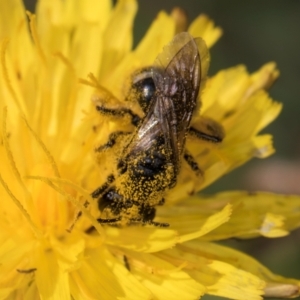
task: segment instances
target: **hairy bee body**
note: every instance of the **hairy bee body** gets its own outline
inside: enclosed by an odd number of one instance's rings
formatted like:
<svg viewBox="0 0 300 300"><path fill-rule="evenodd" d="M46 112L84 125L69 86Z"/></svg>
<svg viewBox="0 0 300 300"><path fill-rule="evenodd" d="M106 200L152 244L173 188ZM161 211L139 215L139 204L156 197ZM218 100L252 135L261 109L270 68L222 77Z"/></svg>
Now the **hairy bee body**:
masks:
<svg viewBox="0 0 300 300"><path fill-rule="evenodd" d="M157 140L148 151L142 153L129 155L119 163L120 167L119 170L120 172L115 182L99 199L99 209L106 215L106 219L101 219L100 222L105 223L107 222L112 224L116 223L120 225L126 225L130 223L151 223L155 216L155 206L163 204L163 196L166 190L172 187L176 180L176 173L173 165L170 161L168 155L164 155L164 150L161 141Z"/></svg>
<svg viewBox="0 0 300 300"><path fill-rule="evenodd" d="M132 119L137 125L135 132L128 138L119 156L117 163L117 174L111 175L105 184L94 191L91 196L97 198L101 214L100 223L122 226L134 223L151 224L159 226L168 226L168 224L154 222L155 212L155 207L164 203L164 196L167 191L175 186L180 169L181 159L188 157L187 162L195 169L199 169L196 163L192 161L191 156L185 155L185 142L190 126L191 119L196 107L200 104L197 99L201 83L206 75L206 69L200 65L202 61L208 60L208 52L203 39L195 39L187 33L180 33L164 48L155 61L152 67L143 70L135 76L128 97L137 101L144 112L144 117L137 121L136 116L131 112ZM97 106L98 111L102 110L101 106Z"/></svg>

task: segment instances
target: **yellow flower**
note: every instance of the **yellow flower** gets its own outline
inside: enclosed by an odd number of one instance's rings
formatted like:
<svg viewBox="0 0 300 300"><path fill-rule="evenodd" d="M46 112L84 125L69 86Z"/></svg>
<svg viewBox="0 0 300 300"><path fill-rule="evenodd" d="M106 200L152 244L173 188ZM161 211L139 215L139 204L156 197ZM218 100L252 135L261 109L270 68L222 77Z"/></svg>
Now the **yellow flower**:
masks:
<svg viewBox="0 0 300 300"><path fill-rule="evenodd" d="M116 123L98 115L91 100L96 88L97 98L110 95L122 102L129 75L140 67L151 65L159 52L184 25L184 19L178 10L171 15L161 12L137 47L132 51L132 26L137 7L135 0L121 0L113 7L109 0L71 1L39 0L35 15L25 13L21 0L2 0L0 4L0 28L1 50L0 56L1 150L0 184L1 198L0 241L0 299L197 299L206 293L234 299L261 299L263 295L289 298L299 295L299 281L274 275L252 258L240 252L214 243L225 238L280 237L299 226L300 197L257 193L233 192L223 193L210 197L190 196L213 182L219 177L254 157L264 158L273 153L271 136L259 134L260 130L274 120L280 111L281 105L271 100L265 90L279 75L274 63L269 63L250 76L243 66L222 71L208 79L202 98L201 115L212 118L223 125L226 135L222 144L213 146L193 140L188 141L187 146L205 173L205 180L200 183L188 169L182 168L176 187L168 193L165 205L158 209L157 220L172 224L169 228L142 226L113 227L100 225L96 219L100 215L90 193L104 182L114 166L111 158L96 164L93 148L105 143L109 134L116 129ZM210 48L222 33L206 16L201 15L187 29L194 36L201 36ZM199 112L195 112L194 124L199 122ZM96 230L88 230L92 225Z"/></svg>

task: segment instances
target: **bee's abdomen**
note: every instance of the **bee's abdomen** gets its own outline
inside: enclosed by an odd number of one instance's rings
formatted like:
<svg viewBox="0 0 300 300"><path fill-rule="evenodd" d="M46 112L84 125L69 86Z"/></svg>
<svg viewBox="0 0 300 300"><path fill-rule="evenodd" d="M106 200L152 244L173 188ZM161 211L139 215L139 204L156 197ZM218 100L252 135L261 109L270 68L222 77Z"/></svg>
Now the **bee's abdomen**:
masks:
<svg viewBox="0 0 300 300"><path fill-rule="evenodd" d="M136 178L141 180L145 179L150 180L160 173L165 172L167 161L167 159L165 155L157 151L151 151L151 153L147 153L135 162L131 171L132 176Z"/></svg>
<svg viewBox="0 0 300 300"><path fill-rule="evenodd" d="M176 180L176 174L174 170L174 167L164 152L157 148L153 149L153 148L143 153L140 153L131 158L128 158L127 169L127 179L125 184L124 182L124 191L127 197L129 197L133 200L138 202L145 203L150 206L156 205L161 199L165 190L169 188Z"/></svg>

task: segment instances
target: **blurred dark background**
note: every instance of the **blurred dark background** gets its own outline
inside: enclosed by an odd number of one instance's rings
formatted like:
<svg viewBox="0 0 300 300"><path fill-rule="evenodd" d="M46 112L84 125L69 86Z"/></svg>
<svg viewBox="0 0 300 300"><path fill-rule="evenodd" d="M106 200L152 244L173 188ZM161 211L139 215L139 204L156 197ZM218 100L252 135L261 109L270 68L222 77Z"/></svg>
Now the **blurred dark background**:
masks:
<svg viewBox="0 0 300 300"><path fill-rule="evenodd" d="M191 21L200 13L204 13L210 16L218 26L223 28L224 33L221 39L211 50L212 61L209 74L213 76L218 70L241 64L245 64L251 73L267 62L273 61L277 63L281 73L280 78L270 90L272 98L283 103L284 108L279 118L264 131L273 135L275 147L277 151L272 157L264 160L255 159L222 179L204 192L211 193L226 190L235 190L239 189L272 191L279 193L300 194L300 51L300 0L285 1L281 0L253 0L249 1L231 0L186 0L170 1L154 0L150 1L140 1L134 30L135 36L135 44L140 40L160 9L169 12L176 6L183 8ZM300 230L297 230L287 237L273 240L261 238L249 241L227 241L232 246L241 249L257 258L274 272L289 277L300 278ZM26 0L26 5L29 10L34 11L34 1ZM214 299L209 297L204 299Z"/></svg>

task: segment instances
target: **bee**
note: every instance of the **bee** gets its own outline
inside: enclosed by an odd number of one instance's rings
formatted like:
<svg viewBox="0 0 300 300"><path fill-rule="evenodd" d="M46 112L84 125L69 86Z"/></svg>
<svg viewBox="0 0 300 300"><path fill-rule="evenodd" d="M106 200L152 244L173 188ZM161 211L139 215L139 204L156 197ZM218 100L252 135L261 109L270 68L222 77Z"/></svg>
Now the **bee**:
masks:
<svg viewBox="0 0 300 300"><path fill-rule="evenodd" d="M97 222L117 226L124 226L137 223L165 227L170 225L166 223L160 223L154 221L157 206L165 204L164 196L168 190L172 189L176 184L183 158L198 175L202 176L201 169L191 155L185 150L186 136L190 134L207 141L214 142L220 142L223 137L222 130L218 124L214 122L200 130L190 127L191 120L196 107L201 106L198 98L199 90L205 79L209 57L205 42L200 38L194 38L185 32L176 35L157 57L152 67L145 68L133 76L131 88L127 98L136 100L144 113L144 117L140 117L128 108L111 109L100 103L96 103L96 108L101 114L120 116L129 116L132 124L137 127L133 133L118 131L111 134L108 143L98 148L98 151L105 151L126 137L116 163L116 174L109 175L106 182L92 193L92 197L98 200L98 206L101 212L101 217Z"/></svg>

